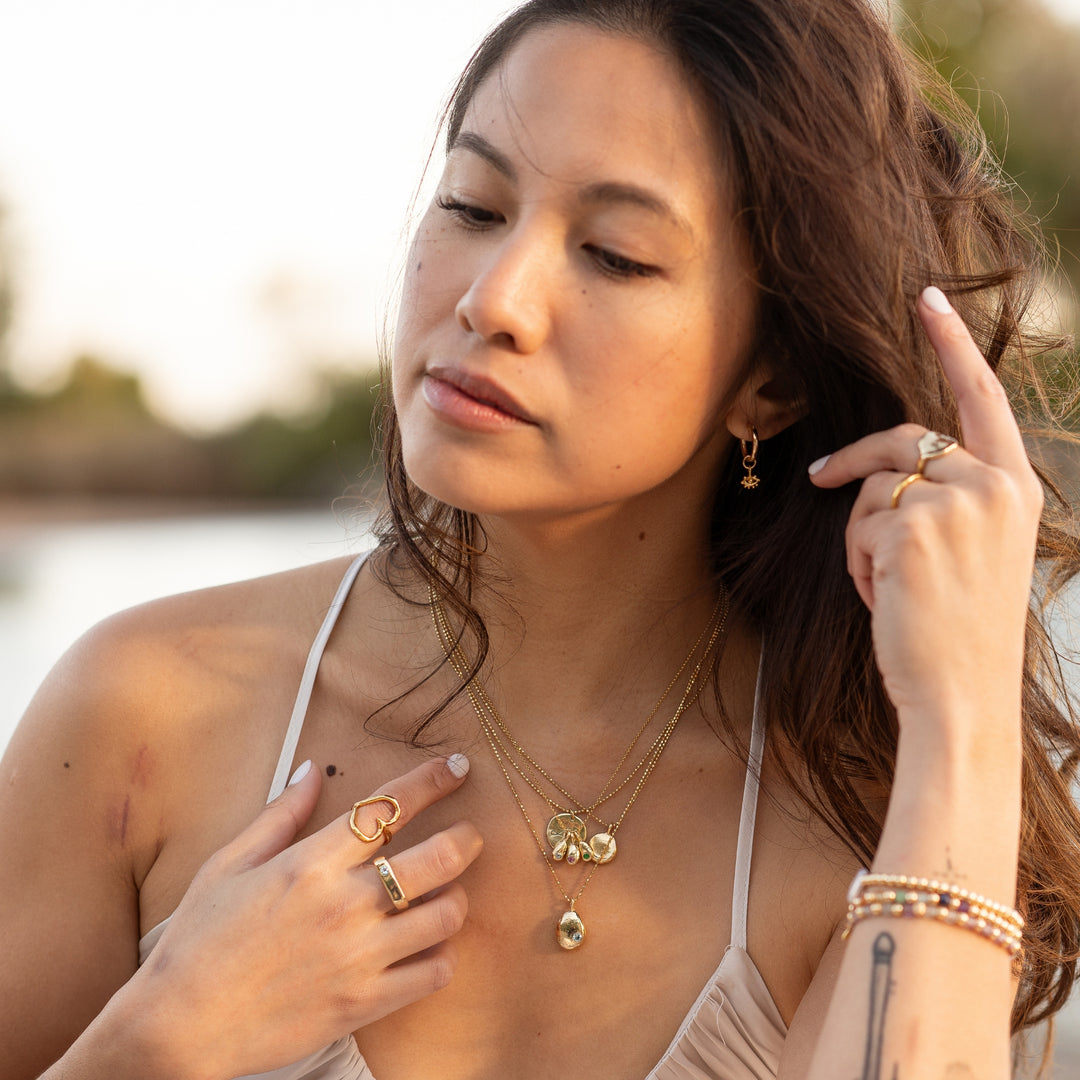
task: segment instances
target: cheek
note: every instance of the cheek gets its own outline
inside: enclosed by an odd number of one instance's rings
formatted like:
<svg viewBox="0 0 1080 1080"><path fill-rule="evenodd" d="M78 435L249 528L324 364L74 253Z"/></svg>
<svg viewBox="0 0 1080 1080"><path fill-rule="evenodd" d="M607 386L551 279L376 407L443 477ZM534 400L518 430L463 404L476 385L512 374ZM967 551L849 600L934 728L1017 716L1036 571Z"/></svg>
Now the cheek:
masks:
<svg viewBox="0 0 1080 1080"><path fill-rule="evenodd" d="M461 292L455 277L455 270L460 273L459 261L452 258L447 251L448 245L431 236L432 229L422 229L410 248L403 278L401 295L393 342L392 371L396 394L398 380L410 372L415 364L421 362L423 355L432 348L432 336L435 331L442 330L456 319L456 308Z"/></svg>
<svg viewBox="0 0 1080 1080"><path fill-rule="evenodd" d="M580 365L575 380L582 401L614 418L624 414L631 423L676 409L688 420L693 416L714 415L724 402L742 365L744 342L739 326L722 327L716 313L693 301L675 305L658 303L639 307L617 317L593 317L593 347L596 363Z"/></svg>

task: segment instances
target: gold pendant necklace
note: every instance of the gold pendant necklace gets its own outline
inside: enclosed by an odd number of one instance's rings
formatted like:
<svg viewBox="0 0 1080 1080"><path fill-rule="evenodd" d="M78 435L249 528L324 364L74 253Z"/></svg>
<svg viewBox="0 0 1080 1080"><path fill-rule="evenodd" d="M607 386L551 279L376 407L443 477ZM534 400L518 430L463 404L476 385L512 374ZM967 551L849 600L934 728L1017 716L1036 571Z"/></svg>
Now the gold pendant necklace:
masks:
<svg viewBox="0 0 1080 1080"><path fill-rule="evenodd" d="M565 950L577 949L585 939L585 926L575 906L599 866L611 861L617 851L615 835L656 766L682 715L698 698L710 673L701 674L726 625L728 603L726 591L722 589L708 622L646 720L639 729L595 801L590 805L571 796L514 738L477 677L468 678L469 669L459 643L450 628L434 586L429 584L429 607L436 633L448 661L464 684L486 740L558 890L568 905L558 922L555 933L558 944ZM620 771L677 681L690 663L707 635L707 644L690 675L683 694L673 714L636 766L613 788ZM544 831L551 853L550 857L511 777L511 768L555 811ZM592 817L603 825L594 811L629 784L638 773L642 774L617 820L589 838L585 818ZM590 864L588 873L572 896L563 885L554 864L564 860L568 866L581 862ZM514 756L514 752L571 804L564 807L547 794Z"/></svg>
<svg viewBox="0 0 1080 1080"><path fill-rule="evenodd" d="M697 651L726 599L721 595L707 624L619 760L596 800L590 805L576 798L556 781L517 741L499 714L482 684L474 684L487 718L493 722L498 731L490 730L488 738L497 742L514 770L551 808L553 813L545 832L554 860L574 865L578 860L603 864L612 861L617 851L613 825L597 816L596 809L622 791L651 760L670 733L661 732L639 762L619 783L612 787L626 762ZM444 645L453 640L443 609L435 595L432 608L434 619ZM562 804L549 796L521 763L524 762L569 802ZM448 656L458 675L465 682L467 669L460 653L452 650ZM589 838L585 819L592 817L602 829ZM722 631L726 612L726 606L717 632Z"/></svg>

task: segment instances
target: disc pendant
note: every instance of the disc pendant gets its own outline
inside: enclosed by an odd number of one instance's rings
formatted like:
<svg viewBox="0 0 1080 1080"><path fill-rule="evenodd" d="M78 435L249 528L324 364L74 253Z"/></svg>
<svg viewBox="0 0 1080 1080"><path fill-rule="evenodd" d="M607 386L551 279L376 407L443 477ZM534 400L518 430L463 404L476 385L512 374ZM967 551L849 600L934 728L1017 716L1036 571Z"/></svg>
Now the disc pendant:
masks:
<svg viewBox="0 0 1080 1080"><path fill-rule="evenodd" d="M566 854L569 847L579 848L586 841L587 829L585 823L575 814L567 812L557 814L549 820L546 830L546 838L553 849L557 849L565 842L566 846L556 858L561 858Z"/></svg>
<svg viewBox="0 0 1080 1080"><path fill-rule="evenodd" d="M559 945L566 950L572 950L578 948L583 942L585 935L585 928L581 919L574 910L569 910L562 915L558 923L557 938Z"/></svg>
<svg viewBox="0 0 1080 1080"><path fill-rule="evenodd" d="M606 864L614 858L616 853L616 842L614 836L609 833L596 833L589 841L589 846L594 860L600 864Z"/></svg>

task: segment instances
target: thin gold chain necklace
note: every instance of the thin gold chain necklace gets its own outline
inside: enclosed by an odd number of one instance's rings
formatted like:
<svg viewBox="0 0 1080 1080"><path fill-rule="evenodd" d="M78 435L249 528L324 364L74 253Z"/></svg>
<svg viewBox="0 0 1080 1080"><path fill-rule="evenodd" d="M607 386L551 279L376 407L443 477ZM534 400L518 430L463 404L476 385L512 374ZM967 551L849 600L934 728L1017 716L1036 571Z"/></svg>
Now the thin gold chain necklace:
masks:
<svg viewBox="0 0 1080 1080"><path fill-rule="evenodd" d="M726 591L722 591L708 623L650 716L651 720L708 632L708 641L704 651L694 666L679 704L646 755L620 787L624 786L639 770L643 773L622 812L606 833L594 836L591 843L586 843L584 823L573 813L556 814L549 822L546 832L554 851L550 857L510 775L506 761L525 778L507 752L487 714L498 716L477 678L467 679L468 669L458 643L451 632L434 587L429 585L429 606L436 632L445 655L464 684L479 722L502 774L559 892L569 907L558 920L556 934L559 945L566 950L577 949L584 941L586 927L576 909L577 903L599 866L611 860L615 851L615 835L655 768L682 715L697 699L709 676L708 670L702 672L726 624L728 605ZM587 875L572 896L563 885L552 860L576 863L579 857L592 864ZM633 747L633 742L605 786L610 787ZM649 721L633 738L636 744ZM542 792L538 791L545 802L554 805Z"/></svg>
<svg viewBox="0 0 1080 1080"><path fill-rule="evenodd" d="M550 832L552 848L558 851L567 824L572 825L571 832L583 827L585 818L592 818L610 835L610 823L597 817L596 810L626 787L651 759L664 736L662 731L634 768L617 784L612 787L626 762L695 654L726 599L725 594L721 594L708 623L696 640L673 677L628 746L596 799L590 805L572 795L534 758L522 747L496 709L484 686L477 682L475 687L487 716L499 730L490 732L489 737L498 743L506 759L524 782L548 804L556 815L572 815L578 822L564 822L562 830L557 825ZM431 608L441 642L454 642L444 611L435 593L429 590ZM567 800L565 806L548 795L515 757L515 753L538 775ZM460 651L456 646L447 655L459 678L466 682L467 667ZM607 847L605 862L614 856L614 846ZM591 856L584 844L580 852L587 861ZM726 609L721 618L720 631L726 616ZM566 852L556 853L556 859L561 859Z"/></svg>

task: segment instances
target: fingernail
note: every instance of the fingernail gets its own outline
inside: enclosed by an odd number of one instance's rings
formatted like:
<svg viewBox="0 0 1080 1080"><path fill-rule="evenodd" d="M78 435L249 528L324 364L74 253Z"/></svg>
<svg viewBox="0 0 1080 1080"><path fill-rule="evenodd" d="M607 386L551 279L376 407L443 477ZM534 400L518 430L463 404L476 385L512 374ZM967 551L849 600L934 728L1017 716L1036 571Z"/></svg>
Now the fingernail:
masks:
<svg viewBox="0 0 1080 1080"><path fill-rule="evenodd" d="M944 314L948 314L954 311L952 307L944 293L937 286L929 286L922 292L921 297L926 306L937 313Z"/></svg>
<svg viewBox="0 0 1080 1080"><path fill-rule="evenodd" d="M447 767L454 777L461 779L469 773L470 763L467 757L463 754L459 753L455 753L446 760Z"/></svg>
<svg viewBox="0 0 1080 1080"><path fill-rule="evenodd" d="M808 471L811 476L815 475L822 470L831 457L831 453L812 462L808 467Z"/></svg>
<svg viewBox="0 0 1080 1080"><path fill-rule="evenodd" d="M301 781L306 776L310 770L312 765L312 760L308 759L297 768L290 779L288 786L294 785Z"/></svg>

